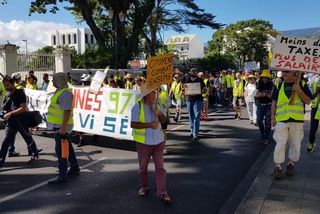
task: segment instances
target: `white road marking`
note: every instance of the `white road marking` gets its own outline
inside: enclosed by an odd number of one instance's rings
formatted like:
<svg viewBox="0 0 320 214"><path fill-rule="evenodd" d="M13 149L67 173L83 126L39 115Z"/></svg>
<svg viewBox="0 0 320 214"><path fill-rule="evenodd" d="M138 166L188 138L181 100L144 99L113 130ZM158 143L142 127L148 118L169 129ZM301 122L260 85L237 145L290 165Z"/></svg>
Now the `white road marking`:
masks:
<svg viewBox="0 0 320 214"><path fill-rule="evenodd" d="M47 185L48 181L53 180L51 179L55 179L58 177L55 177L48 180L47 180L35 185L28 188L15 193L7 196L3 198L0 199L0 204L15 198L31 191L39 188L43 186ZM106 157L105 157L103 158L102 158L87 164L81 167L81 169L83 169L93 165L106 159Z"/></svg>

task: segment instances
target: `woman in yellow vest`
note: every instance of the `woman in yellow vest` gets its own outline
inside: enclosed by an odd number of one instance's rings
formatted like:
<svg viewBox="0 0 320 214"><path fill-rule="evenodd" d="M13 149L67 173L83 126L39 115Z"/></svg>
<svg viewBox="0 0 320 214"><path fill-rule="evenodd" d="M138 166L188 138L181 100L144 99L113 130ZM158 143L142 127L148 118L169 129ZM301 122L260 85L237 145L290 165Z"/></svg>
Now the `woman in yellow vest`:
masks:
<svg viewBox="0 0 320 214"><path fill-rule="evenodd" d="M141 95L142 99L136 103L132 109L131 118L131 128L133 128L133 137L136 144L136 150L138 154L139 164L139 174L140 188L138 192L139 197L143 197L147 195L149 191L148 178L148 166L151 156L155 165L156 182L157 186L157 195L164 203L171 203L172 201L167 192L166 183L166 171L164 168L163 152L165 147L165 137L160 123L165 123L166 117L161 110L161 105L158 105L156 101L156 89L147 89L146 84L141 85Z"/></svg>
<svg viewBox="0 0 320 214"><path fill-rule="evenodd" d="M172 105L176 106L176 110L174 120L175 122L180 123L181 119L181 114L182 96L183 98L182 91L182 83L181 78L179 74L175 74L173 78L174 80L171 85L171 90L170 88L169 96L172 100Z"/></svg>
<svg viewBox="0 0 320 214"><path fill-rule="evenodd" d="M242 80L241 75L239 72L237 73L236 74L236 80L233 81L233 106L235 113L235 118L238 120L240 120L241 116L241 106L243 102L244 86L244 80Z"/></svg>
<svg viewBox="0 0 320 214"><path fill-rule="evenodd" d="M29 89L38 90L37 82L37 78L32 74L29 74L27 78L26 84L26 88Z"/></svg>
<svg viewBox="0 0 320 214"><path fill-rule="evenodd" d="M276 142L276 145L274 151L274 158L275 166L273 174L274 178L282 178L282 172L281 165L285 160L286 143L289 143L289 160L287 164L286 176L293 176L295 172L295 162L299 161L300 155L301 143L304 135L304 131L303 127L304 123L304 114L305 110L304 105L310 103L312 95L307 85L302 82L295 84L295 80L297 78L297 73L293 71L283 71L283 75L284 81L273 90L272 97L272 124L275 128L273 137ZM295 99L292 105L289 104L293 92L295 92Z"/></svg>
<svg viewBox="0 0 320 214"><path fill-rule="evenodd" d="M55 132L55 149L58 160L59 175L57 179L49 181L48 184L58 184L63 183L67 181L67 175L75 175L79 174L80 170L71 141L71 132L73 128L73 95L71 89L68 88L67 77L65 73L55 73L53 77L53 84L57 89L51 99L50 105L48 109L47 125L48 129L52 129L57 132ZM63 152L62 139L68 139L68 147L69 153L68 157L63 157L62 154ZM68 171L68 160L70 163L70 168Z"/></svg>

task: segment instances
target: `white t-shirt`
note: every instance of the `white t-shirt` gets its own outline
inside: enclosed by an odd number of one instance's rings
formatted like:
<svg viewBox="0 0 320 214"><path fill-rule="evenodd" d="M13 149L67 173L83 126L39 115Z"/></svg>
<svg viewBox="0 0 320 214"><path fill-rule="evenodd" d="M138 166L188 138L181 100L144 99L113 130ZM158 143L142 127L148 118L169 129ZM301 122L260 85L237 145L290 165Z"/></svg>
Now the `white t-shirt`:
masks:
<svg viewBox="0 0 320 214"><path fill-rule="evenodd" d="M247 98L246 96L247 101L252 102L254 102L254 92L256 89L256 85L254 84L248 83L245 89L247 93Z"/></svg>

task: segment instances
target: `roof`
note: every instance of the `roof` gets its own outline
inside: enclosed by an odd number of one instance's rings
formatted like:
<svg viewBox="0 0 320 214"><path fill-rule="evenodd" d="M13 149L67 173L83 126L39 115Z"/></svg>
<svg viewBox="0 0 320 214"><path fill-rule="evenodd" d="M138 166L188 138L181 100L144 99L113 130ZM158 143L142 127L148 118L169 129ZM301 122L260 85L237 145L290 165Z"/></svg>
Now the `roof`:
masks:
<svg viewBox="0 0 320 214"><path fill-rule="evenodd" d="M197 36L196 34L192 34L188 35L174 35L168 38L166 42L166 44L187 44Z"/></svg>

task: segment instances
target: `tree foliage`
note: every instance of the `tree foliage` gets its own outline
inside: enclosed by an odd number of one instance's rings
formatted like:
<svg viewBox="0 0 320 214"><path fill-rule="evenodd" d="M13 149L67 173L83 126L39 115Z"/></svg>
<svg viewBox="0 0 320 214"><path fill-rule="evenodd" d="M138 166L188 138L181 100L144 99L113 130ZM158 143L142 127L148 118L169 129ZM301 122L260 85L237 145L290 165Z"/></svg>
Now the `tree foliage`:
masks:
<svg viewBox="0 0 320 214"><path fill-rule="evenodd" d="M113 45L113 61L119 58L119 66L125 67L128 60L139 55L139 46L141 38L146 38L148 52L152 55L156 54L156 50L159 45L157 41L157 34L160 28L165 29L172 29L182 33L187 25L195 25L201 28L206 27L210 27L215 29L221 26L221 24L214 22L215 16L208 13L197 5L194 0L32 0L30 5L29 14L36 13L44 14L48 12L57 13L62 6L71 12L76 17L79 22L84 21L92 31L100 47L110 51L109 47ZM125 21L120 21L119 16L120 13L125 13L126 17ZM113 10L115 15L110 18L108 12L109 8ZM3 4L10 0L2 0Z"/></svg>
<svg viewBox="0 0 320 214"><path fill-rule="evenodd" d="M278 33L273 28L272 24L269 21L253 19L252 20L240 21L234 24L231 24L224 29L220 29L213 35L212 39L209 43L209 55L216 54L222 54L227 53L233 56L235 62L241 69L245 61L256 61L261 63L263 68L267 63L267 54L268 56L266 45L269 36L274 36Z"/></svg>

